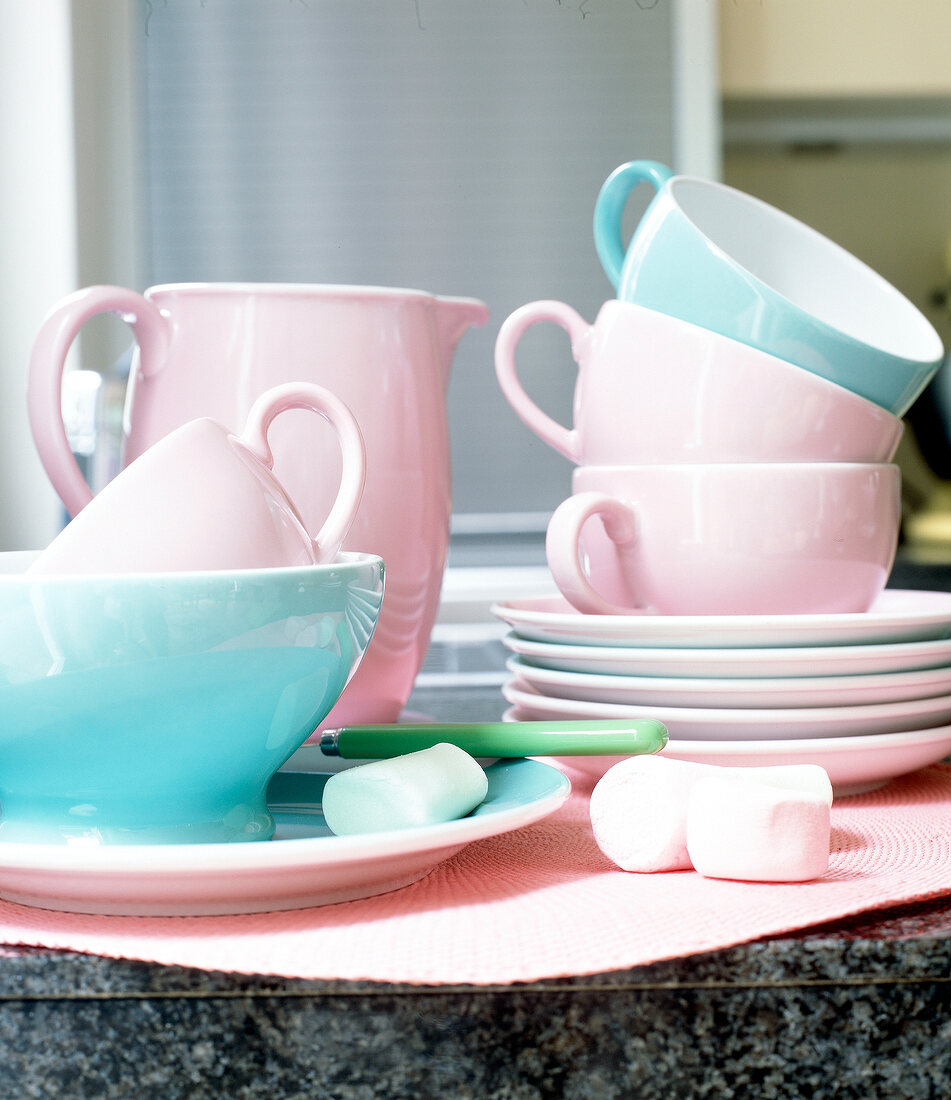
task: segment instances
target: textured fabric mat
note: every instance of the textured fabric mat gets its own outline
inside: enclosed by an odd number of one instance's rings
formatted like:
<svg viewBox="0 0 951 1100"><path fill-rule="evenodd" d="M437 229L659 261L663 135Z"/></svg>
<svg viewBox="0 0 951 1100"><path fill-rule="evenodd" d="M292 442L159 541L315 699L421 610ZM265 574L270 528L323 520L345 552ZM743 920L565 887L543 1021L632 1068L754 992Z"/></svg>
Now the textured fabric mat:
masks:
<svg viewBox="0 0 951 1100"><path fill-rule="evenodd" d="M49 947L192 967L305 978L365 979L396 982L498 984L608 971L716 949L897 903L951 893L951 765L940 764L896 781L879 791L836 802L832 810L833 846L830 868L824 878L805 884L755 884L705 879L691 871L649 875L628 874L615 869L596 847L588 822L586 781L578 776L571 799L550 818L510 834L473 843L415 884L376 898L305 910L240 916L181 918L106 917L65 914L0 901L0 943Z"/></svg>

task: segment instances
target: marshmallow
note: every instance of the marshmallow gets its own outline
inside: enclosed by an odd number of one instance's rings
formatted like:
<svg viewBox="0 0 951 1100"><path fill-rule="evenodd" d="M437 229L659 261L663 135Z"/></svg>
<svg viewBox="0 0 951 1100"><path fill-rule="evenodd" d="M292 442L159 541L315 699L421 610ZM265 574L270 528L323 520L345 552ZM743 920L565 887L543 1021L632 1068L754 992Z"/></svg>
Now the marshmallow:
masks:
<svg viewBox="0 0 951 1100"><path fill-rule="evenodd" d="M623 870L643 872L688 869L692 866L687 852L685 824L690 790L710 772L712 766L670 759L657 755L632 756L611 767L594 787L590 800L590 817L595 838L602 852Z"/></svg>
<svg viewBox="0 0 951 1100"><path fill-rule="evenodd" d="M830 807L833 802L833 787L827 772L823 767L813 764L797 764L744 768L720 768L718 774L730 774L739 778L746 778L790 790L813 794L823 799Z"/></svg>
<svg viewBox="0 0 951 1100"><path fill-rule="evenodd" d="M436 824L462 817L478 806L486 797L488 784L485 772L475 759L457 746L441 742L429 748L388 759L375 761L332 774L325 784L322 797L322 812L328 828L336 835L348 835Z"/></svg>
<svg viewBox="0 0 951 1100"><path fill-rule="evenodd" d="M695 785L690 796L686 820L687 851L695 869L706 877L752 881L787 882L805 881L819 877L828 869L831 831L829 803L821 795L782 788L768 783L753 783L733 775L705 777Z"/></svg>
<svg viewBox="0 0 951 1100"><path fill-rule="evenodd" d="M651 872L688 869L694 866L687 844L686 821L692 791L699 782L708 777L732 778L737 782L806 794L821 801L828 807L832 801L832 788L826 771L817 765L797 765L743 768L731 768L671 759L657 754L629 758L611 767L596 785L590 798L590 819L596 842L603 853L624 871Z"/></svg>

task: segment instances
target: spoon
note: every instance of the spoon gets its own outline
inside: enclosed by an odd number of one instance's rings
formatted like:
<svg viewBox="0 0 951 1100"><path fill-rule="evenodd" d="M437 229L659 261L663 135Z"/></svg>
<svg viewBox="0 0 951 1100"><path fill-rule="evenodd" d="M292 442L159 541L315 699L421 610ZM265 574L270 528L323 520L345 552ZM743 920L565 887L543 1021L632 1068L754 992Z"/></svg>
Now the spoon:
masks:
<svg viewBox="0 0 951 1100"><path fill-rule="evenodd" d="M597 755L612 756L652 754L664 748L668 741L667 728L660 722L649 718L622 721L545 721L450 724L396 724L351 726L322 732L319 744L324 755L353 759L388 758L431 747L439 743L450 743L479 758L501 757Z"/></svg>

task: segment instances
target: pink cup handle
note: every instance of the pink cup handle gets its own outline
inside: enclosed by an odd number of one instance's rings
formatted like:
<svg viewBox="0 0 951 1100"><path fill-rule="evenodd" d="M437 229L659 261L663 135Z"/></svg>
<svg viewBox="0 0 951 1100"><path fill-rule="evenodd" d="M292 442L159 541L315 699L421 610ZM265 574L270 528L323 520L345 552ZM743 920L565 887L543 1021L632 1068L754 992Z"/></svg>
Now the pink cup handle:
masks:
<svg viewBox="0 0 951 1100"><path fill-rule="evenodd" d="M148 376L163 365L170 338L170 326L154 304L137 292L114 286L93 286L69 295L58 303L45 318L34 343L29 367L28 390L28 410L32 434L42 463L53 485L70 514L74 517L91 500L93 495L70 449L62 416L62 379L69 350L84 323L99 313L116 312L130 325L140 350L140 371Z"/></svg>
<svg viewBox="0 0 951 1100"><path fill-rule="evenodd" d="M238 438L268 470L273 470L273 457L267 436L270 425L277 415L291 409L303 409L315 412L326 420L336 432L342 455L342 476L336 499L316 536L312 536L315 561L321 564L330 561L336 556L348 534L361 502L366 478L366 453L363 435L350 409L339 399L323 387L308 383L287 383L268 390L256 400L249 411L245 429Z"/></svg>
<svg viewBox="0 0 951 1100"><path fill-rule="evenodd" d="M596 591L581 566L579 546L581 533L586 522L595 517L601 517L607 535L621 550L635 542L637 534L635 514L629 505L603 493L589 491L576 494L566 500L556 509L548 526L546 540L546 552L549 568L559 589L568 601L579 611L590 614L634 614L637 610L613 603Z"/></svg>
<svg viewBox="0 0 951 1100"><path fill-rule="evenodd" d="M544 300L525 305L514 311L501 326L495 345L495 363L498 380L504 395L520 419L545 442L572 461L579 462L577 432L560 424L541 410L528 395L517 376L515 360L516 347L524 332L534 324L545 321L556 323L568 332L575 361L580 361L580 350L592 327L571 307L558 301Z"/></svg>

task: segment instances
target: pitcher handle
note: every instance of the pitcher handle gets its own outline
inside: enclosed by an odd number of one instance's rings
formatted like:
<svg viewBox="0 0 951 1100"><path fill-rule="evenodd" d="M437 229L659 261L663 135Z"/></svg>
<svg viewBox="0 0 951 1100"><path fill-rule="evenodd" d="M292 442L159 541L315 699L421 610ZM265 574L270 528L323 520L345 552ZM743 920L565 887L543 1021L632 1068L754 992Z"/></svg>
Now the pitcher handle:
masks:
<svg viewBox="0 0 951 1100"><path fill-rule="evenodd" d="M244 431L236 438L269 470L273 470L273 456L267 436L270 425L277 415L291 409L305 409L316 413L327 420L336 433L342 456L342 473L337 495L325 521L315 536L311 536L315 561L319 564L331 561L335 558L348 534L361 502L366 478L366 454L364 438L355 418L347 405L323 387L304 382L283 384L268 390L256 400L249 411Z"/></svg>
<svg viewBox="0 0 951 1100"><path fill-rule="evenodd" d="M594 237L596 249L603 268L612 284L616 289L620 281L626 253L626 247L621 236L622 216L627 198L637 185L643 182L650 182L658 192L674 174L671 169L659 162L642 160L627 163L616 168L602 186L596 201L594 213Z"/></svg>
<svg viewBox="0 0 951 1100"><path fill-rule="evenodd" d="M585 523L596 516L601 518L608 537L622 550L635 542L637 535L635 514L629 504L603 493L587 491L570 496L557 507L549 523L546 538L546 555L550 572L562 595L579 611L586 614L638 614L635 609L618 605L607 599L594 588L585 573L580 560L580 536Z"/></svg>
<svg viewBox="0 0 951 1100"><path fill-rule="evenodd" d="M154 304L135 291L115 286L99 285L80 290L62 299L45 317L35 340L29 365L27 398L30 426L39 456L48 476L70 515L75 516L94 496L70 449L62 413L62 381L69 349L84 324L97 313L116 312L130 326L140 351L140 371L148 375L160 368L164 361L170 338L169 324Z"/></svg>
<svg viewBox="0 0 951 1100"><path fill-rule="evenodd" d="M530 429L554 449L574 462L579 462L579 443L576 430L565 427L541 410L528 395L518 378L515 359L517 345L525 331L536 323L547 321L556 323L568 333L575 362L580 363L582 347L592 328L572 307L558 301L542 300L525 305L516 310L503 322L496 341L495 364L498 381L505 397L518 416Z"/></svg>

